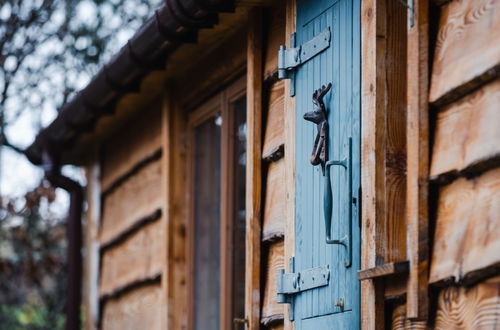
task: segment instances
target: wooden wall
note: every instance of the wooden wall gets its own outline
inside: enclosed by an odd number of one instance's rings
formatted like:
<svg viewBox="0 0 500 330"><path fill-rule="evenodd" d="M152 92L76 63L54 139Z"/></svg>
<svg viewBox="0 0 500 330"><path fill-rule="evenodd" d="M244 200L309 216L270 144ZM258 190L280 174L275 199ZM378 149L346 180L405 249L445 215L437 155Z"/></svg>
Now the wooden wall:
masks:
<svg viewBox="0 0 500 330"><path fill-rule="evenodd" d="M437 304L434 327L440 329L452 328L473 329L500 329L500 294L498 277L488 278L500 273L500 150L500 1L480 0L474 1L454 0L440 7L439 20L432 67L430 91L430 115L433 131L430 170L431 181L435 186L434 214L433 243L429 281L438 291Z"/></svg>
<svg viewBox="0 0 500 330"><path fill-rule="evenodd" d="M458 329L500 328L500 197L500 0L451 0L432 7L437 20L431 28L430 58L429 115L430 126L429 213L429 293L428 318L418 322L408 319L406 275L402 273L380 281L386 308L384 326L393 329L417 328ZM185 150L183 109L176 109L168 128L161 128L160 100L157 105L146 107L140 120L128 123L128 130L114 135L104 144L101 159L101 223L98 237L100 245L100 269L99 288L101 325L105 329L140 328L138 321L148 319L148 329L161 328L164 301L177 302L166 314L173 329L184 329L187 323L185 228ZM276 270L286 267L286 221L288 217L286 176L292 155L286 153L290 127L286 128L286 83L277 79L277 49L286 39L285 1L276 1L275 5L264 10L262 26L262 68L258 75L262 82L262 99L261 146L258 155L262 186L259 195L259 261L259 324L263 329L282 329L286 323L286 305L276 304ZM381 188L377 208L384 211L376 221L375 267L407 261L407 239L404 218L406 137L403 127L406 98L404 67L406 42L404 37L405 9L398 1L379 1L388 7L377 9L377 64L374 75L381 84L376 86L377 125L383 125L376 135L377 146L383 146ZM164 259L165 226L166 216L170 219L169 229L173 238L168 244L168 256ZM238 52L241 61L224 72L226 77L246 59ZM169 141L178 146L167 156L165 147ZM166 192L162 186L167 176L173 180ZM175 159L170 167L163 166L166 156ZM168 195L172 203L165 214L164 202ZM380 313L383 302L376 300L378 304L374 310ZM380 20L381 10L388 15ZM170 274L166 283L165 272Z"/></svg>
<svg viewBox="0 0 500 330"><path fill-rule="evenodd" d="M447 2L435 1L431 17L436 16L435 26L431 26L430 60L429 115L430 124L429 217L430 252L428 321L411 322L407 317L404 299L389 308L390 320L386 321L386 326L395 329L419 328L426 329L500 329L500 112L500 2L493 0L455 0Z"/></svg>
<svg viewBox="0 0 500 330"><path fill-rule="evenodd" d="M99 292L100 306L100 323L103 329L140 329L147 321L148 329L162 329L163 302L164 298L161 284L164 261L164 227L162 179L162 153L161 100L156 102L146 107L139 118L126 124L128 130L122 130L111 135L109 139L103 143L101 157L101 222L99 230L100 260Z"/></svg>
<svg viewBox="0 0 500 330"><path fill-rule="evenodd" d="M273 7L266 9L264 17L263 66L263 126L262 161L263 180L262 185L262 195L263 203L261 249L262 253L262 272L261 315L260 319L261 327L268 329L276 329L283 326L285 311L285 305L277 303L276 286L276 276L280 268L285 268L284 245L286 211L285 156L285 82L277 80L277 54L280 44L285 44L285 1L277 1Z"/></svg>

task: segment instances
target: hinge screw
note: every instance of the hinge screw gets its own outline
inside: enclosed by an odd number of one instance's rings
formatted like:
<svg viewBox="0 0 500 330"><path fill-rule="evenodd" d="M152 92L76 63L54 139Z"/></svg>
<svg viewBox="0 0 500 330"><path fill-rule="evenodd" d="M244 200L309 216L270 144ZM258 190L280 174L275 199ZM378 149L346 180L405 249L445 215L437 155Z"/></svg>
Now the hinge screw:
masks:
<svg viewBox="0 0 500 330"><path fill-rule="evenodd" d="M345 311L344 310L344 302L343 298L340 298L338 302L335 303L335 306L340 308L341 312Z"/></svg>

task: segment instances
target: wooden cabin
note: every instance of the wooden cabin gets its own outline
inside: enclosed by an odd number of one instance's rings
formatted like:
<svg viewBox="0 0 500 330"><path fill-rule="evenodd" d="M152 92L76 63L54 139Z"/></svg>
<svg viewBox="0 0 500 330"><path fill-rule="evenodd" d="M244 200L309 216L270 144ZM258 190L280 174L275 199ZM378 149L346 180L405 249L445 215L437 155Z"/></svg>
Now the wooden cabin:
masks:
<svg viewBox="0 0 500 330"><path fill-rule="evenodd" d="M83 222L83 308L86 329L500 329L500 0L167 0L129 42L59 114L25 152L34 164L44 164L53 157L60 163L82 166L87 174Z"/></svg>

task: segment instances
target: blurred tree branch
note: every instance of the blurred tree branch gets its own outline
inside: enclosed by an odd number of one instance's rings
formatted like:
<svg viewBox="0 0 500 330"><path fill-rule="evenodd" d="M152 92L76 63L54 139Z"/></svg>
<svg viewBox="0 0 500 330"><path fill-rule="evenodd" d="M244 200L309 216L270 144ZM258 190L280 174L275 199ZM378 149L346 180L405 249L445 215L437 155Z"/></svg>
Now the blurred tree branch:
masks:
<svg viewBox="0 0 500 330"><path fill-rule="evenodd" d="M145 19L152 15L152 9L159 4L162 0L5 0L0 3L0 85L0 144L18 152L22 151L21 146L14 145L5 130L27 112L39 113L46 109L58 109L72 97L96 73L98 69L142 23Z"/></svg>
<svg viewBox="0 0 500 330"><path fill-rule="evenodd" d="M23 157L23 146L19 144L19 135L26 133L16 128L16 124L24 120L33 126L36 130L40 129L47 115L53 116L61 106L72 98L79 89L83 88L104 62L112 56L152 13L162 0L1 0L0 8L0 154L6 147ZM65 272L66 260L65 223L61 217L52 212L55 191L43 180L37 187L21 196L0 196L0 328L17 329L59 329L64 326L63 313L65 290ZM6 165L4 159L0 158L0 168Z"/></svg>

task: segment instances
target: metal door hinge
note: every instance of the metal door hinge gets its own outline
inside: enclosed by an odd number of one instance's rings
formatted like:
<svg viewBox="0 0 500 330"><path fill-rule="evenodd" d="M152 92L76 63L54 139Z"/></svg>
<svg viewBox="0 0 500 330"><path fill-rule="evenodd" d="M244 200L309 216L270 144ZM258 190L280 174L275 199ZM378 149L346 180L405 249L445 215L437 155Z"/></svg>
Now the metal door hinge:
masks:
<svg viewBox="0 0 500 330"><path fill-rule="evenodd" d="M290 303L290 298L295 294L308 290L328 285L330 276L329 264L325 266L312 268L299 272L285 273L284 269L279 270L277 281L277 289L278 303Z"/></svg>
<svg viewBox="0 0 500 330"><path fill-rule="evenodd" d="M287 49L285 45L280 45L278 56L278 79L291 79L291 83L290 92L291 96L295 96L295 89L294 85L295 75L295 71L298 67L326 49L330 46L331 35L330 26L310 40L297 47L295 45L295 33L292 34L290 41L291 47Z"/></svg>

